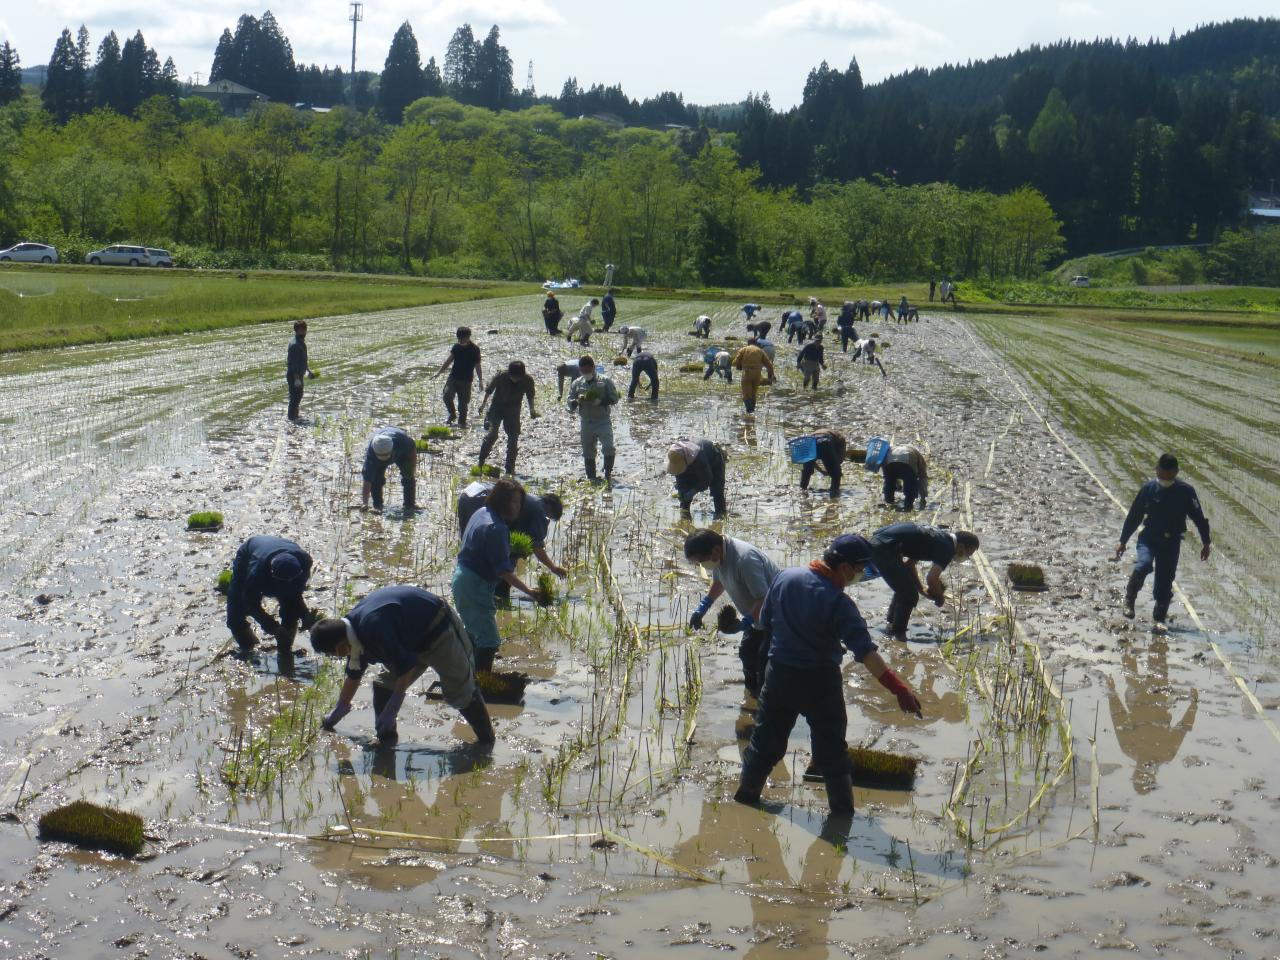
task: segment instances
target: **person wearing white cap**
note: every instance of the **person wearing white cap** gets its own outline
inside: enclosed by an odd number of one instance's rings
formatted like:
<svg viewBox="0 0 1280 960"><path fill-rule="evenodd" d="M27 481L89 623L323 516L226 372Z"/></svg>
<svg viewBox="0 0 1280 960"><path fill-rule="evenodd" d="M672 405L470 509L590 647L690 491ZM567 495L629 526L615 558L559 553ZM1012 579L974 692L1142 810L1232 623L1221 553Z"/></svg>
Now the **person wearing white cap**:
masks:
<svg viewBox="0 0 1280 960"><path fill-rule="evenodd" d="M623 352L627 357L642 350L642 345L647 336L647 330L641 327L624 325L618 329L623 338Z"/></svg>
<svg viewBox="0 0 1280 960"><path fill-rule="evenodd" d="M404 513L409 516L416 508L416 476L417 453L416 444L407 432L397 427L382 427L372 438L366 451L363 468L362 506L367 507L371 497L374 510L382 511L383 507L383 493L387 469L394 462L399 469L404 498Z"/></svg>
<svg viewBox="0 0 1280 960"><path fill-rule="evenodd" d="M715 515L720 518L727 513L725 491L726 456L718 445L707 439L680 438L669 447L667 458L667 472L674 477L681 511L689 513L693 498L700 492L709 491L712 497Z"/></svg>
<svg viewBox="0 0 1280 960"><path fill-rule="evenodd" d="M231 579L227 592L226 623L242 654L249 654L257 645L258 641L248 623L250 617L257 621L264 631L277 639L277 658L284 673L292 666L293 643L299 623L308 623L311 615L302 599L312 567L312 557L294 541L272 536L254 536L245 541L238 549L231 568ZM261 607L264 597L274 597L279 603L279 622L268 614Z"/></svg>

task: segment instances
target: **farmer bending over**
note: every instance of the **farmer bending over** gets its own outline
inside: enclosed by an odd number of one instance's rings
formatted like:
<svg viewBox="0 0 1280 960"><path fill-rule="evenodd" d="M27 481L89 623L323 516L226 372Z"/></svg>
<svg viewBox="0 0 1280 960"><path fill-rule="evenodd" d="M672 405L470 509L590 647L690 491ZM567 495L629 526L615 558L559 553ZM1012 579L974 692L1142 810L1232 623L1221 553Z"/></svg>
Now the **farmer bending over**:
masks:
<svg viewBox="0 0 1280 960"><path fill-rule="evenodd" d="M670 446L667 455L667 472L674 477L681 511L687 514L690 510L693 498L700 492L709 491L712 497L715 516L722 517L726 514L725 483L726 459L722 449L710 440L681 438Z"/></svg>
<svg viewBox="0 0 1280 960"><path fill-rule="evenodd" d="M277 660L283 674L292 668L293 643L299 624L309 621L311 615L302 599L312 567L312 557L295 542L273 536L254 536L245 541L237 550L231 569L231 579L227 594L226 625L236 640L241 654L249 654L259 643L247 621L251 616L266 633L277 638ZM279 605L279 622L263 611L262 602L265 597L275 598Z"/></svg>
<svg viewBox="0 0 1280 960"><path fill-rule="evenodd" d="M362 506L367 507L371 497L374 510L382 511L384 503L383 493L388 467L393 463L398 467L402 485L405 515L410 515L416 508L416 479L417 450L414 440L403 429L388 426L381 429L373 436L367 448L363 467Z"/></svg>
<svg viewBox="0 0 1280 960"><path fill-rule="evenodd" d="M894 591L887 615L887 629L893 639L906 643L906 627L922 593L940 607L945 603L945 588L941 579L942 572L954 561L962 561L972 556L979 548L979 538L971 532L943 530L932 526L908 522L890 524L875 532L871 538L871 560L888 586ZM917 568L917 563L927 561L932 564L922 584Z"/></svg>

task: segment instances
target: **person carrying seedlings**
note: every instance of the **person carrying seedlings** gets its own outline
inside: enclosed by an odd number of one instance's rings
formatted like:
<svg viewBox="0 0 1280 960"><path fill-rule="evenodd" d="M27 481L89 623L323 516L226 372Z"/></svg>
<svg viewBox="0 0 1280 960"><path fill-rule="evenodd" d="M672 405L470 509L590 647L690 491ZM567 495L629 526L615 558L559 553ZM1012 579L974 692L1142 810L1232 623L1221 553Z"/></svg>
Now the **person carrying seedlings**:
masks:
<svg viewBox="0 0 1280 960"><path fill-rule="evenodd" d="M694 324L693 335L698 338L709 339L712 326L712 321L709 315L704 314L697 317Z"/></svg>
<svg viewBox="0 0 1280 960"><path fill-rule="evenodd" d="M454 604L475 649L476 670L491 671L501 641L496 618L495 588L502 580L539 603L542 598L540 592L527 586L515 573L515 561L511 554L509 525L518 519L524 506L525 490L514 480L503 478L495 482L485 499L485 505L472 514L463 532L461 549L458 555L451 584Z"/></svg>
<svg viewBox="0 0 1280 960"><path fill-rule="evenodd" d="M1154 570L1154 586L1153 632L1167 632L1166 621L1179 559L1181 542L1186 530L1188 517L1195 525L1202 544L1200 559L1207 562L1212 550L1210 526L1193 486L1179 477L1179 463L1174 455L1165 453L1158 459L1155 478L1146 482L1139 490L1127 515L1115 551L1116 561L1122 557L1129 540L1139 528L1136 559L1125 590L1124 616L1133 619L1136 599L1148 576Z"/></svg>
<svg viewBox="0 0 1280 960"><path fill-rule="evenodd" d="M674 477L681 511L687 514L690 510L693 498L700 492L709 491L712 497L715 516L722 517L727 513L725 493L726 474L726 459L723 451L718 445L707 439L680 438L669 447L667 457L667 472Z"/></svg>
<svg viewBox="0 0 1280 960"><path fill-rule="evenodd" d="M254 536L245 541L237 550L231 569L231 579L227 592L226 625L237 642L240 654L247 654L256 648L258 641L247 620L252 617L265 632L277 639L277 658L285 674L285 664L292 665L293 643L299 625L312 617L302 598L314 563L309 554L295 542L274 536ZM265 597L275 598L279 605L279 621L263 611L262 602Z"/></svg>
<svg viewBox="0 0 1280 960"><path fill-rule="evenodd" d="M836 324L841 343L841 352L847 352L849 342L859 339L854 325L855 321L856 305L850 301L845 301L840 312L837 317Z"/></svg>
<svg viewBox="0 0 1280 960"><path fill-rule="evenodd" d="M634 399L642 374L647 378L650 391L650 400L657 400L659 395L659 378L657 358L652 353L646 350L642 350L634 356L631 366L631 379L627 395L628 399Z"/></svg>
<svg viewBox="0 0 1280 960"><path fill-rule="evenodd" d="M554 336L559 336L559 324L564 315L554 292L548 292L542 311L545 326L548 334Z"/></svg>
<svg viewBox="0 0 1280 960"><path fill-rule="evenodd" d="M388 468L393 463L399 468L406 516L416 510L416 469L418 452L414 440L401 428L387 426L375 433L367 447L363 466L362 507L368 507L371 497L374 511L382 511L384 503L383 492Z"/></svg>
<svg viewBox="0 0 1280 960"><path fill-rule="evenodd" d="M616 319L617 313L617 308L614 296L616 291L612 288L609 288L604 297L600 302L601 313L604 331L608 333Z"/></svg>
<svg viewBox="0 0 1280 960"><path fill-rule="evenodd" d="M636 326L623 326L619 328L623 339L622 346L624 354L629 357L634 353L641 351L643 342L647 337L647 329Z"/></svg>
<svg viewBox="0 0 1280 960"><path fill-rule="evenodd" d="M304 392L303 377L314 377L314 373L309 369L308 353L305 341L308 327L306 321L298 321L293 324L294 338L288 345L286 375L289 395L288 416L289 421L297 422L300 418L300 405Z"/></svg>
<svg viewBox="0 0 1280 960"><path fill-rule="evenodd" d="M577 361L569 361L557 365L558 393L558 399L563 399L565 385L566 381L570 383L580 375L580 369Z"/></svg>
<svg viewBox="0 0 1280 960"><path fill-rule="evenodd" d="M928 495L928 474L927 461L923 453L915 445L893 445L881 468L883 475L883 498L886 505L893 506L898 486L902 486L904 507L908 511L914 509L917 499L921 508L925 506Z"/></svg>
<svg viewBox="0 0 1280 960"><path fill-rule="evenodd" d="M471 329L461 325L456 331L457 342L450 348L450 353L437 372L438 376L448 371L443 397L448 417L447 424L453 424L456 420L460 428L466 428L468 410L472 394L472 383L473 375L480 389L484 388L480 348L471 339ZM458 406L455 411L455 398Z"/></svg>
<svg viewBox="0 0 1280 960"><path fill-rule="evenodd" d="M373 684L372 695L376 735L384 746L398 742L397 718L409 688L430 667L439 675L445 701L460 711L475 734L478 745L490 746L496 739L484 699L476 683L472 643L458 617L445 600L419 587L397 585L378 588L361 600L343 617L320 620L311 630L311 644L317 653L347 658L346 675L333 710L322 720L322 728L331 732L350 711L366 669L376 663L383 667Z"/></svg>
<svg viewBox="0 0 1280 960"><path fill-rule="evenodd" d="M810 435L815 439L816 459L802 463L800 486L801 491L807 491L815 471L821 471L830 478L830 497L839 497L844 462L847 454L847 441L843 434L833 430L824 428L815 431Z"/></svg>
<svg viewBox="0 0 1280 960"><path fill-rule="evenodd" d="M921 715L919 698L884 662L854 601L844 591L861 578L871 558L871 546L861 536L846 534L835 538L820 559L804 567L787 568L776 575L761 608L761 624L771 640L751 741L744 752L740 782L733 799L741 804L758 805L769 774L786 753L788 739L799 715L809 723L813 759L822 771L831 812L850 816L854 812L850 763L846 739L847 719L841 663L846 648L878 682L895 696L902 711Z"/></svg>
<svg viewBox="0 0 1280 960"><path fill-rule="evenodd" d="M758 388L762 381L762 371L768 370L768 382L772 383L775 378L773 362L764 350L760 348L755 338L738 350L733 359L732 366L742 372L741 390L745 411L749 414L754 412L757 400Z"/></svg>
<svg viewBox="0 0 1280 960"><path fill-rule="evenodd" d="M726 350L712 346L705 352L704 357L706 364L703 380L708 380L714 375L719 375L728 383L733 383L732 368L732 357Z"/></svg>
<svg viewBox="0 0 1280 960"><path fill-rule="evenodd" d="M566 408L580 417L580 437L587 480L594 482L597 478L596 469L596 450L598 445L603 456L605 482L611 485L615 454L610 408L620 400L616 386L610 378L599 376L593 357L584 354L579 361L580 376L570 385Z"/></svg>
<svg viewBox="0 0 1280 960"><path fill-rule="evenodd" d="M548 570L561 579L567 578L567 570L553 561L545 549L551 521L559 521L563 515L563 502L560 496L554 493L536 495L526 491L519 516L507 526L513 532L520 532L530 537L533 549L533 554ZM459 536L462 537L471 518L484 504L495 484L477 480L464 488L459 495L457 510ZM503 595L509 592L509 585L504 581L499 581L498 592Z"/></svg>
<svg viewBox="0 0 1280 960"><path fill-rule="evenodd" d="M879 367L883 377L887 377L887 372L876 354L877 342L873 337L856 340L854 353L851 359L855 363L861 358L865 363Z"/></svg>
<svg viewBox="0 0 1280 960"><path fill-rule="evenodd" d="M517 360L511 362L505 375L492 377L480 406L480 411L483 415L491 397L493 402L484 420L486 432L480 448L478 462L482 469L497 440L500 426L506 433L506 451L505 468L507 474L514 474L521 423L521 400L527 400L530 416L534 419L539 417L534 404L535 387L533 379L526 372L524 362Z"/></svg>
<svg viewBox="0 0 1280 960"><path fill-rule="evenodd" d="M825 369L825 354L822 334L818 333L814 335L813 339L799 350L797 360L797 366L804 376L802 389L811 388L816 391L819 385L820 371Z"/></svg>
<svg viewBox="0 0 1280 960"><path fill-rule="evenodd" d="M761 620L761 609L767 592L779 573L779 568L767 554L746 541L725 536L711 529L697 529L687 536L683 547L686 560L712 569L712 585L689 619L689 627L701 631L707 613L721 594L727 592L740 617L725 618L718 629L730 635L742 632L739 650L745 689L754 697L758 696L768 656L768 634L764 631Z"/></svg>
<svg viewBox="0 0 1280 960"><path fill-rule="evenodd" d="M894 594L887 615L888 633L896 640L906 642L906 632L911 614L923 593L940 608L945 602L945 588L941 579L942 572L953 562L962 561L972 556L979 548L979 537L968 531L950 531L912 522L901 522L886 526L875 532L870 539L872 563ZM925 560L932 564L922 584L917 568L917 564Z"/></svg>

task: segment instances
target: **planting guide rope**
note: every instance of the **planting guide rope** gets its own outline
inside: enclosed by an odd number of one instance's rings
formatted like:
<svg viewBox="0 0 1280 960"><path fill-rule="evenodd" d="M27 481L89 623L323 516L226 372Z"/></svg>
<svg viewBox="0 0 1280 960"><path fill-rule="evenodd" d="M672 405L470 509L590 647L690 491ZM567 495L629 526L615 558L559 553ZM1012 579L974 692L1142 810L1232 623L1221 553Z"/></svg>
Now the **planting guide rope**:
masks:
<svg viewBox="0 0 1280 960"><path fill-rule="evenodd" d="M979 342L967 324L959 324L975 347L992 365L1000 369L1031 410L1061 447L1075 460L1121 513L1128 513L1123 504L1067 441L1063 438L1011 374L1005 365L999 364ZM1201 621L1197 612L1180 585L1175 582L1174 590L1198 630L1204 634L1211 648L1226 672L1236 684L1274 738L1280 744L1280 727L1266 715L1265 709Z"/></svg>

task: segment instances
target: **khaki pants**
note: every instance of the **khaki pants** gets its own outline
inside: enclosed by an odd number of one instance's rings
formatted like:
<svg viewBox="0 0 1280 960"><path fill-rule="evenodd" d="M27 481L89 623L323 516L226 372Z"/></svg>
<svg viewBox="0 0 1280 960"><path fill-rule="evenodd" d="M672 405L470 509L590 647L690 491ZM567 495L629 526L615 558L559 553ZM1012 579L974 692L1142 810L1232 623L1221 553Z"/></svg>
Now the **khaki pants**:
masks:
<svg viewBox="0 0 1280 960"><path fill-rule="evenodd" d="M440 678L444 700L456 709L463 709L471 703L476 693L474 669L474 653L470 639L453 609L448 607L447 614L450 622L418 658L418 665L434 670ZM390 689L396 681L397 675L384 667L374 681L375 685Z"/></svg>

